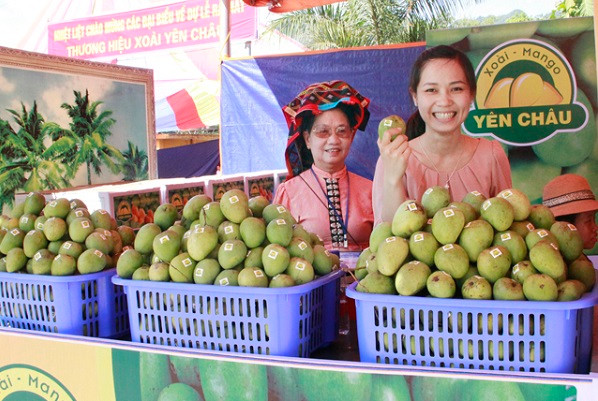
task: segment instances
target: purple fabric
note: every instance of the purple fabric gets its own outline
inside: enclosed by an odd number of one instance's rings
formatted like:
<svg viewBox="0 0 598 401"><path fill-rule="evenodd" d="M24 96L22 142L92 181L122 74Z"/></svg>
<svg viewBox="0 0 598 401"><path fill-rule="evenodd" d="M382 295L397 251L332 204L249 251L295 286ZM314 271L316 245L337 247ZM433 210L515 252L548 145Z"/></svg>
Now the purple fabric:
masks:
<svg viewBox="0 0 598 401"><path fill-rule="evenodd" d="M194 177L215 174L220 161L218 140L212 140L190 145L157 150L158 167L158 178Z"/></svg>

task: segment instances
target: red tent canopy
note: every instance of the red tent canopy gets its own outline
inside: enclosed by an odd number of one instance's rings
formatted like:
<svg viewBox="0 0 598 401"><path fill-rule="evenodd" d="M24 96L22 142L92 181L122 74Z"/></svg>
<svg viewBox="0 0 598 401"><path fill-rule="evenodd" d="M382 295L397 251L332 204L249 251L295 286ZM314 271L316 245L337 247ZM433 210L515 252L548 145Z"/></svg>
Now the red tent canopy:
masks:
<svg viewBox="0 0 598 401"><path fill-rule="evenodd" d="M242 0L247 4L251 6L267 6L271 12L276 12L278 13L287 12L329 4L330 4L347 0Z"/></svg>

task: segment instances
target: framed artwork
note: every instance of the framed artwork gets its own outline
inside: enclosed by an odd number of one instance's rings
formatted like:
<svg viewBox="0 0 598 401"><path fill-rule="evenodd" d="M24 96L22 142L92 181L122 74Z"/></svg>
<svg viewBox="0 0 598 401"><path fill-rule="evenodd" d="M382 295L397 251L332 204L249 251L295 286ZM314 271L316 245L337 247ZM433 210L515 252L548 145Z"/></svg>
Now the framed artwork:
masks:
<svg viewBox="0 0 598 401"><path fill-rule="evenodd" d="M153 70L66 58L0 47L0 180L3 184L0 189L0 205L12 206L15 193L37 191L41 192L121 182L126 182L157 178Z"/></svg>

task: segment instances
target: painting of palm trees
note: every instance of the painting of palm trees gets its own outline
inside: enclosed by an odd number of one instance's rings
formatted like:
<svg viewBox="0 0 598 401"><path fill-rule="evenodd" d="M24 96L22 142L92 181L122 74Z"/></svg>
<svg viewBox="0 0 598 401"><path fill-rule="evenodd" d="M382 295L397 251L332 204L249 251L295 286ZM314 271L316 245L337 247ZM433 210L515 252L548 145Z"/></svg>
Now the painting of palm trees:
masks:
<svg viewBox="0 0 598 401"><path fill-rule="evenodd" d="M153 74L150 70L77 60L0 47L0 151L0 206L13 203L16 194L33 191L49 191L84 186L93 186L130 180L151 179L157 176L155 141L155 124L153 106Z"/></svg>
<svg viewBox="0 0 598 401"><path fill-rule="evenodd" d="M148 179L148 158L146 153L131 142L129 140L128 144L128 148L122 152L123 160L120 165L123 175L123 181L134 181Z"/></svg>
<svg viewBox="0 0 598 401"><path fill-rule="evenodd" d="M56 149L53 144L47 146L46 135L44 128L44 119L38 111L37 104L34 100L33 106L29 111L22 102L20 112L12 109L7 110L12 116L17 129L13 129L8 121L0 119L0 183L0 206L6 203L12 205L15 191L22 190L27 192L63 188L70 185L69 181L65 178L66 166L53 155Z"/></svg>
<svg viewBox="0 0 598 401"><path fill-rule="evenodd" d="M120 165L124 160L122 153L108 142L108 138L112 135L110 129L116 121L111 116L113 111L107 110L99 111L101 101L90 102L87 89L84 96L78 91L73 92L75 97L74 104L62 103L61 108L65 109L70 119L69 128L65 129L55 123L48 124L48 131L57 148L64 149L61 153L61 159L64 164L69 165L68 174L72 179L81 165L85 166L87 173L87 184L92 185L91 175L92 171L98 176L102 174L102 166L106 166L114 173L119 173Z"/></svg>

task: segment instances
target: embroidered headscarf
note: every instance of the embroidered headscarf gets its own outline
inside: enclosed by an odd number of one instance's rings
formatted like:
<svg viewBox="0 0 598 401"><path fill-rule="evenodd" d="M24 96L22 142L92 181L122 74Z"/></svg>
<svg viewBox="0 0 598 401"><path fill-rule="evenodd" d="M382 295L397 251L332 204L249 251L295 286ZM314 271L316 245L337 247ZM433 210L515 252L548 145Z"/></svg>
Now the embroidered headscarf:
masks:
<svg viewBox="0 0 598 401"><path fill-rule="evenodd" d="M355 114L348 119L356 122L352 130L358 129L364 131L370 116L368 109L370 100L362 95L344 81L336 80L325 82L316 83L309 86L300 93L288 104L282 108L289 130L289 136L285 153L286 162L289 173L287 179L298 175L312 166L313 162L313 157L305 142L300 130L305 116L310 115L316 116L324 111L331 110L343 103L352 107L347 108Z"/></svg>

